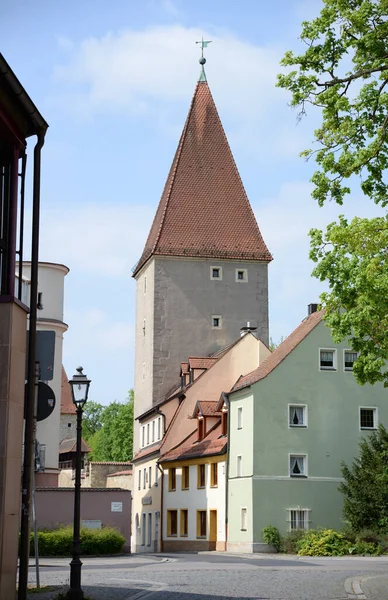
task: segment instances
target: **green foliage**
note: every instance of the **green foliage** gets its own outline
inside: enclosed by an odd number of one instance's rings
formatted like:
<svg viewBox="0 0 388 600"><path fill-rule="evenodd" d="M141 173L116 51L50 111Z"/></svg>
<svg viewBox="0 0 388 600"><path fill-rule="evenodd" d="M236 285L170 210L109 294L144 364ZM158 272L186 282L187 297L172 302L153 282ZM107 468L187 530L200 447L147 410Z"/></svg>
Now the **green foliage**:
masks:
<svg viewBox="0 0 388 600"><path fill-rule="evenodd" d="M285 339L284 336L281 336L280 340L277 342L274 341L272 337L270 337L269 344L269 349L272 353Z"/></svg>
<svg viewBox="0 0 388 600"><path fill-rule="evenodd" d="M83 438L87 441L98 431L102 428L102 417L104 410L104 406L98 403L92 401L88 401L85 405L83 411L83 415L82 430Z"/></svg>
<svg viewBox="0 0 388 600"><path fill-rule="evenodd" d="M289 554L296 554L298 551L298 544L301 539L306 535L306 531L302 529L297 529L286 533L281 539L280 551Z"/></svg>
<svg viewBox="0 0 388 600"><path fill-rule="evenodd" d="M89 460L102 461L127 461L132 459L133 445L133 435L134 401L133 390L130 390L127 400L124 403L114 402L106 406L97 405L103 410L93 412L92 417L92 423L97 414L101 426L97 427L87 440L93 451L89 455ZM88 430L92 431L92 425Z"/></svg>
<svg viewBox="0 0 388 600"><path fill-rule="evenodd" d="M262 533L263 539L265 543L274 547L279 551L281 546L281 537L279 531L275 526L270 525L262 528Z"/></svg>
<svg viewBox="0 0 388 600"><path fill-rule="evenodd" d="M297 55L290 51L286 53L281 64L290 70L278 76L278 86L291 92L291 105L299 109L299 118L305 115L307 106L317 107L321 111L322 121L314 136L318 148L305 150L302 155L308 159L314 156L318 169L311 178L314 185L312 196L321 206L329 199L341 205L353 182L360 186L364 195L383 207L388 205L388 19L388 0L323 0L323 7L319 16L310 22L302 22L301 38L307 47L303 54ZM313 273L320 281L328 281L330 292L321 296L322 307L326 309L325 318L337 342L350 337L353 349L361 354L353 370L359 383L382 381L387 382L387 371L382 375L380 371L388 357L388 313L386 301L388 288L387 253L388 222L386 218L372 219L355 219L350 224L341 216L339 222L329 225L326 232L311 230L311 257L317 264Z"/></svg>
<svg viewBox="0 0 388 600"><path fill-rule="evenodd" d="M354 530L358 531L367 528L376 533L388 533L388 431L380 424L378 430L360 441L360 454L353 462L351 468L342 463L342 474L344 481L340 484L339 489L344 496L344 516Z"/></svg>
<svg viewBox="0 0 388 600"><path fill-rule="evenodd" d="M81 555L101 555L116 554L121 552L125 541L124 537L114 528L107 527L100 529L95 529L81 528L80 538L81 542ZM71 556L73 537L73 528L69 526L49 531L38 531L38 541L39 555L46 557L53 556ZM34 557L34 532L30 533L30 555Z"/></svg>
<svg viewBox="0 0 388 600"><path fill-rule="evenodd" d="M358 353L358 358L353 367L354 374L359 384L382 382L388 387L388 370L386 360L388 356L388 309L387 305L388 289L388 216L369 220L356 217L350 223L341 215L338 223L330 223L325 234L318 230L310 230L311 244L310 258L317 263L313 273L319 280L328 282L331 291L321 295L321 299L326 311L325 320L331 329L334 341L339 342L347 338L352 349Z"/></svg>
<svg viewBox="0 0 388 600"><path fill-rule="evenodd" d="M298 550L298 554L302 556L339 556L349 554L352 547L351 543L345 538L344 534L330 529L324 529L320 530L309 530L305 535L297 544Z"/></svg>

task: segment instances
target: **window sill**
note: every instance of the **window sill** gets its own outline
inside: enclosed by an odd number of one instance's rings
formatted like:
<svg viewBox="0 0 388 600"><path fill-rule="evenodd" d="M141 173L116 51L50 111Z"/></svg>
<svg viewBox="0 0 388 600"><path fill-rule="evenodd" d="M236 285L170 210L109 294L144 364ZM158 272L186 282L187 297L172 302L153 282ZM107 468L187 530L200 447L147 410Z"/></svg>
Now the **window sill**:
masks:
<svg viewBox="0 0 388 600"><path fill-rule="evenodd" d="M337 371L337 369L333 367L326 367L320 366L320 371Z"/></svg>
<svg viewBox="0 0 388 600"><path fill-rule="evenodd" d="M176 488L172 488L172 489L167 490L170 492L175 492L176 490Z"/></svg>
<svg viewBox="0 0 388 600"><path fill-rule="evenodd" d="M290 429L291 428L295 428L299 429L303 428L307 429L307 425L301 425L289 424Z"/></svg>
<svg viewBox="0 0 388 600"><path fill-rule="evenodd" d="M290 474L290 478L297 479L307 479L307 475L302 475Z"/></svg>
<svg viewBox="0 0 388 600"><path fill-rule="evenodd" d="M241 531L245 532L248 530L246 528L242 529L244 528L240 529Z"/></svg>
<svg viewBox="0 0 388 600"><path fill-rule="evenodd" d="M207 539L207 536L205 535L203 536L196 536L197 539Z"/></svg>
<svg viewBox="0 0 388 600"><path fill-rule="evenodd" d="M176 537L174 538L178 537L177 534L167 534L167 537Z"/></svg>
<svg viewBox="0 0 388 600"><path fill-rule="evenodd" d="M181 534L180 538L181 537L188 537L188 534Z"/></svg>
<svg viewBox="0 0 388 600"><path fill-rule="evenodd" d="M216 485L211 485L210 488L213 489L217 489L218 488L218 484L214 484Z"/></svg>
<svg viewBox="0 0 388 600"><path fill-rule="evenodd" d="M189 491L190 488L188 487L184 487L186 488L181 488L182 491Z"/></svg>
<svg viewBox="0 0 388 600"><path fill-rule="evenodd" d="M197 486L197 489L205 489L206 486Z"/></svg>
<svg viewBox="0 0 388 600"><path fill-rule="evenodd" d="M360 427L361 432L362 431L364 430L371 431L375 431L379 428L375 427Z"/></svg>

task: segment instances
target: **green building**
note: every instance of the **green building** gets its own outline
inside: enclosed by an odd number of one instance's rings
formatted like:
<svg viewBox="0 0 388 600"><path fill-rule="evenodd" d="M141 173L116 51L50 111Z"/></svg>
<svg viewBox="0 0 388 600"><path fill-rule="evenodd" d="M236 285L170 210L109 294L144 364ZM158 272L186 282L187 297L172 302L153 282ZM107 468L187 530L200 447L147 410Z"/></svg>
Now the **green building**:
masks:
<svg viewBox="0 0 388 600"><path fill-rule="evenodd" d="M228 537L227 549L231 551L256 552L269 550L262 540L262 528L268 525L275 525L281 533L295 529L325 527L341 528L344 524L342 516L343 499L338 489L341 478L341 462L351 463L357 454L360 438L376 428L379 423L388 424L387 392L381 384L359 386L352 372L352 366L356 356L345 343L334 344L331 335L315 305L309 305L309 315L283 343L253 372L240 378L229 395L229 453L227 499Z"/></svg>

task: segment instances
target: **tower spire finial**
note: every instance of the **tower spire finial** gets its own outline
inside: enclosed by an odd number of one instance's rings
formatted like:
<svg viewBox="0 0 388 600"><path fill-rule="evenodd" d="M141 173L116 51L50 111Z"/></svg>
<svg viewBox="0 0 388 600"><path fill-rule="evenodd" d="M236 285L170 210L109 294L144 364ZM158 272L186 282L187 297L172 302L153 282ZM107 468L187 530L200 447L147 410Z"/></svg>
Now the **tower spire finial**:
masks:
<svg viewBox="0 0 388 600"><path fill-rule="evenodd" d="M208 48L207 47L212 41L210 40L204 41L203 36L201 41L196 41L196 44L201 44L201 59L200 57L199 62L201 65L201 71L200 76L198 81L205 81L206 83L206 76L204 68L205 62L206 64L206 59L204 56L204 48Z"/></svg>

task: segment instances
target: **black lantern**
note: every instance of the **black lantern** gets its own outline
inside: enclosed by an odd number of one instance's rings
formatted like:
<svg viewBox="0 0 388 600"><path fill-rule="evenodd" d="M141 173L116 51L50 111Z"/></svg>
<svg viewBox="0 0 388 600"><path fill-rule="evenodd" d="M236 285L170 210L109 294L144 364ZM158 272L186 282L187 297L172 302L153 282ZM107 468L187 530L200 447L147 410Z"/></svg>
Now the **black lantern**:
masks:
<svg viewBox="0 0 388 600"><path fill-rule="evenodd" d="M86 374L83 374L83 367L78 367L76 370L77 372L69 382L71 387L72 395L72 400L76 407L83 407L87 400L91 381L87 378Z"/></svg>

